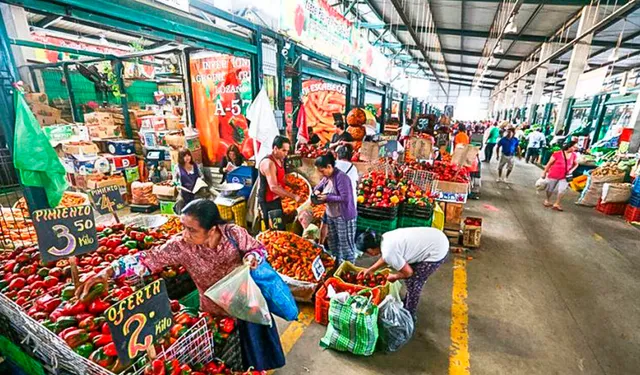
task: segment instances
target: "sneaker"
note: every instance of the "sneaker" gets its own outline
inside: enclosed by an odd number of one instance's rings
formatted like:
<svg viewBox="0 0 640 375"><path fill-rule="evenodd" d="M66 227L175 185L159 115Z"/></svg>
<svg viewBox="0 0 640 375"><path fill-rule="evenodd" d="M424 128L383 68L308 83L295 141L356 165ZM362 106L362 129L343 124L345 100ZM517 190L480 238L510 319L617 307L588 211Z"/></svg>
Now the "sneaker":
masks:
<svg viewBox="0 0 640 375"><path fill-rule="evenodd" d="M496 180L496 182L501 182L504 180L500 177L499 176Z"/></svg>

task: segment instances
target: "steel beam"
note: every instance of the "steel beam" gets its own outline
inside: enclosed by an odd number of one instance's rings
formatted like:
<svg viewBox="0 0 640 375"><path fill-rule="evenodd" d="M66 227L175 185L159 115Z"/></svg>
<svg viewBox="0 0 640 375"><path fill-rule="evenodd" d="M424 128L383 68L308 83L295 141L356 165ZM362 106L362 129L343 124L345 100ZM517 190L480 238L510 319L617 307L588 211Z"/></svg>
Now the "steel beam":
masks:
<svg viewBox="0 0 640 375"><path fill-rule="evenodd" d="M399 0L390 0L395 10L398 14L404 24L408 26L407 30L411 36L414 42L419 49L424 58L426 63L431 71L433 71L436 79L444 93L448 93L441 81L439 76L435 72L432 64L425 50L424 46L421 45L420 39L416 32L411 25L411 23L403 9L402 5ZM371 3L369 3L370 7L374 8Z"/></svg>

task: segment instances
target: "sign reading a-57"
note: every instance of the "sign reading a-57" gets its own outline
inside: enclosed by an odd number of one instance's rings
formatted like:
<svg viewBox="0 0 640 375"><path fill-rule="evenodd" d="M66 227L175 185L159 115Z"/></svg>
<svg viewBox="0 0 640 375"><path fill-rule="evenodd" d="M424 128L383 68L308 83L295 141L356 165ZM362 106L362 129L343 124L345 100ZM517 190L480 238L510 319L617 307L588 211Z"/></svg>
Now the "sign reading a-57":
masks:
<svg viewBox="0 0 640 375"><path fill-rule="evenodd" d="M32 219L38 238L38 242L42 260L47 262L91 252L97 249L98 245L94 217L92 208L88 205L80 205L82 206L65 207L37 210L33 212Z"/></svg>

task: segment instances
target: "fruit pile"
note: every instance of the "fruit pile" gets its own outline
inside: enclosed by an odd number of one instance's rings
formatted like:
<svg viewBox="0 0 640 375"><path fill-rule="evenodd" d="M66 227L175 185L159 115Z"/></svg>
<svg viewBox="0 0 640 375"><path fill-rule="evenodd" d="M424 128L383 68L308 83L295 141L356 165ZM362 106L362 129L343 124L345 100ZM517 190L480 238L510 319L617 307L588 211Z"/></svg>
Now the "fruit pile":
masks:
<svg viewBox="0 0 640 375"><path fill-rule="evenodd" d="M285 190L291 193L298 195L302 197L303 202L305 202L309 199L310 193L310 189L308 184L306 180L293 174L286 174L286 183ZM292 215L300 205L292 199L288 198L282 198L283 213L286 215Z"/></svg>
<svg viewBox="0 0 640 375"><path fill-rule="evenodd" d="M297 149L296 153L304 158L316 158L324 155L329 151L325 148L309 144L300 144Z"/></svg>
<svg viewBox="0 0 640 375"><path fill-rule="evenodd" d="M423 170L435 173L437 180L442 181L464 183L468 183L470 180L469 170L465 167L460 167L454 164L446 162L435 161L433 164L415 162L405 167L416 170Z"/></svg>
<svg viewBox="0 0 640 375"><path fill-rule="evenodd" d="M391 207L395 207L404 200L405 194L408 188L406 184L399 180L394 176L385 177L385 173L378 171L371 171L363 176L358 186L358 195L357 200L358 204L368 207L386 208Z"/></svg>
<svg viewBox="0 0 640 375"><path fill-rule="evenodd" d="M171 360L155 359L145 369L143 374L146 375L230 375L234 373L228 368L227 368L224 362L218 360L205 364L199 363L191 365L180 363L180 361L176 359ZM250 371L242 373L242 375L265 375L267 371Z"/></svg>
<svg viewBox="0 0 640 375"><path fill-rule="evenodd" d="M134 293L134 289L122 279L115 280L110 285L96 284L82 300L75 297L75 290L71 278L71 267L67 259L46 263L41 261L37 246L21 247L11 252L0 253L0 292L20 306L28 315L64 340L76 353L104 367L112 370L119 369L119 364L116 360L114 347L105 319L101 315L112 305ZM81 282L90 275L101 271L117 258L127 254L131 254L164 243L168 237L157 231L120 224L107 227L97 225L99 247L94 253L78 256L77 263ZM176 313L175 324L165 339L157 344L167 347L199 319L207 315L202 313L183 311L177 301L172 301L172 310ZM185 272L183 268L172 268L168 267L158 274L149 278L172 277L179 273Z"/></svg>
<svg viewBox="0 0 640 375"><path fill-rule="evenodd" d="M312 208L313 215L314 219L321 219L323 216L326 210L326 204L320 204L318 205L313 205Z"/></svg>
<svg viewBox="0 0 640 375"><path fill-rule="evenodd" d="M313 274L312 267L313 261L320 255L323 264L326 269L332 269L335 264L334 260L320 249L307 240L291 232L277 231L268 231L262 233L258 239L266 248L268 255L268 261L275 270L281 274L286 275L300 281L315 282L316 280Z"/></svg>
<svg viewBox="0 0 640 375"><path fill-rule="evenodd" d="M382 286L386 285L387 281L387 276L381 273L377 273L370 275L363 276L360 274L352 271L348 271L340 276L345 283L363 286L373 288L378 286Z"/></svg>

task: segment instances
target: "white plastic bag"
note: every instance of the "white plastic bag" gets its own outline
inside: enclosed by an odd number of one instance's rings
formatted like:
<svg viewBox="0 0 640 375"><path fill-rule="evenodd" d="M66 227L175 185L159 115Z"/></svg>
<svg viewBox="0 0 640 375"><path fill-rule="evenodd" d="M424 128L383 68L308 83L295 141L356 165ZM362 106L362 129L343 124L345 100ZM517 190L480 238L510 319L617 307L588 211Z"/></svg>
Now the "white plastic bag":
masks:
<svg viewBox="0 0 640 375"><path fill-rule="evenodd" d="M535 185L536 191L539 192L546 190L548 185L548 180L544 178L540 178L536 181Z"/></svg>
<svg viewBox="0 0 640 375"><path fill-rule="evenodd" d="M204 294L233 317L249 322L272 326L272 319L265 299L256 283L251 278L249 266L244 265L237 268L208 289Z"/></svg>
<svg viewBox="0 0 640 375"><path fill-rule="evenodd" d="M409 311L404 308L402 302L392 295L388 295L380 305L378 318L379 334L379 347L384 350L389 352L393 352L398 350L410 340L414 331L414 321Z"/></svg>

